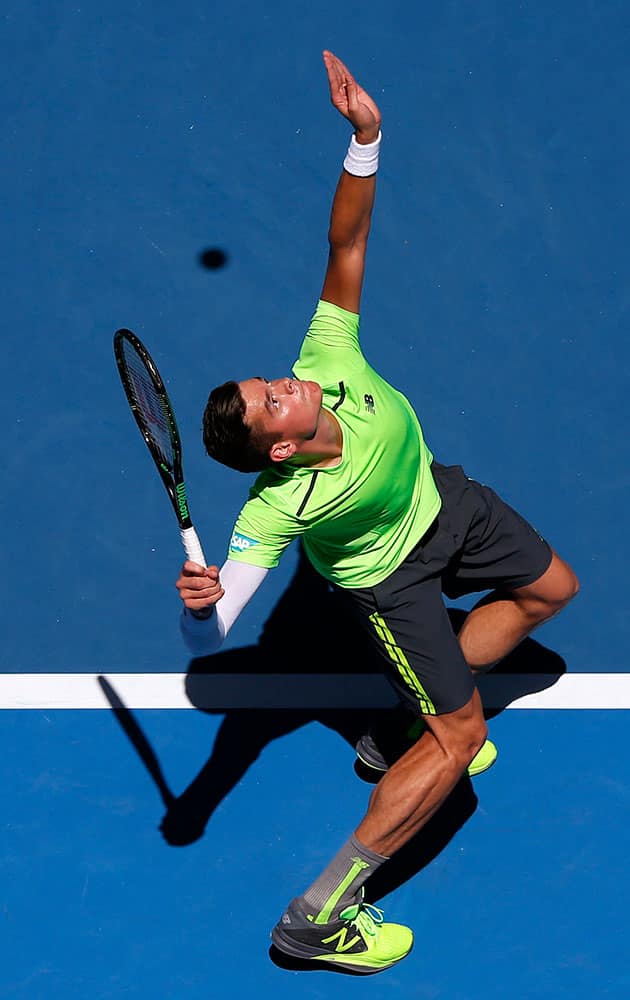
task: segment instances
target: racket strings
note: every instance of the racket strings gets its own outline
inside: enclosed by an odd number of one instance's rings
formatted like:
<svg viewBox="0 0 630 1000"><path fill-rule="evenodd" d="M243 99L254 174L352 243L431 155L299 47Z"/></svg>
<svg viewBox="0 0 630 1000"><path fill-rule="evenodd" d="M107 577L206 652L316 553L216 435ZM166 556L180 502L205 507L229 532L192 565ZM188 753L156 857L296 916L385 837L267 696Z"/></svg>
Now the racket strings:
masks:
<svg viewBox="0 0 630 1000"><path fill-rule="evenodd" d="M169 469L173 469L174 457L172 441L172 431L170 414L167 405L160 396L143 361L130 344L126 342L124 346L124 356L128 379L128 385L131 393L130 404L141 416L145 434L150 436L160 455L161 459Z"/></svg>

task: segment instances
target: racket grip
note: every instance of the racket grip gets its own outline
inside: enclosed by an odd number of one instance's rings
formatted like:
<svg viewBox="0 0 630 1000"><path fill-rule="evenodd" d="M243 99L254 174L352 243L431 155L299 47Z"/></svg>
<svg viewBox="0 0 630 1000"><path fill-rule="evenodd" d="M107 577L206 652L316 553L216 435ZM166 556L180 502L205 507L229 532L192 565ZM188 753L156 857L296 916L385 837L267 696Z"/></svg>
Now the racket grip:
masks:
<svg viewBox="0 0 630 1000"><path fill-rule="evenodd" d="M196 531L193 527L184 529L180 529L181 538L188 559L193 562L207 568L207 563Z"/></svg>
<svg viewBox="0 0 630 1000"><path fill-rule="evenodd" d="M182 541L188 559L193 562L204 567L208 565L204 554L196 530L192 527L185 529L180 529ZM191 611L192 616L200 620L204 620L208 618L213 614L214 609L212 606L198 611Z"/></svg>

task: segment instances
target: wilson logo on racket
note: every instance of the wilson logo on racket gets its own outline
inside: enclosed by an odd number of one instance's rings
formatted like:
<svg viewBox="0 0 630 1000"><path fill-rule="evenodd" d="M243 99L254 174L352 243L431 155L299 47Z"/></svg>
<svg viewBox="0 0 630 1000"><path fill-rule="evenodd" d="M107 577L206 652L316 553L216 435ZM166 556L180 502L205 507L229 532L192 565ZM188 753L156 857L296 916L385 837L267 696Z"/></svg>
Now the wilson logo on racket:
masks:
<svg viewBox="0 0 630 1000"><path fill-rule="evenodd" d="M181 516L185 519L189 516L185 485L184 483L178 483L176 487L177 502Z"/></svg>

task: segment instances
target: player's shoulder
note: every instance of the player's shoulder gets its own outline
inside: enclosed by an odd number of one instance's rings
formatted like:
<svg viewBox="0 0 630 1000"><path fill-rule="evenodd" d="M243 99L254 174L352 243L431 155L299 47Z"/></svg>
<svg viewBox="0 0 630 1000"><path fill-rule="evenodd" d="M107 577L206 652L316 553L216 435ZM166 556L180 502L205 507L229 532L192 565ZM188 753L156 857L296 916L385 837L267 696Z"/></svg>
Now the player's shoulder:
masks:
<svg viewBox="0 0 630 1000"><path fill-rule="evenodd" d="M302 496L312 477L311 471L305 467L293 466L287 463L278 463L270 467L259 474L249 491L245 507L250 509L255 508L261 511L267 510L271 514L292 518L296 516L300 506Z"/></svg>
<svg viewBox="0 0 630 1000"><path fill-rule="evenodd" d="M302 343L298 359L294 366L294 372L300 378L314 378L321 383L339 378L338 371L350 371L362 366L365 362L361 350L359 340L359 314L353 313L325 300L320 300Z"/></svg>
<svg viewBox="0 0 630 1000"><path fill-rule="evenodd" d="M357 337L360 324L360 314L349 311L331 302L321 299L317 303L316 308L309 325L308 332L311 336L320 331L330 330L349 334Z"/></svg>
<svg viewBox="0 0 630 1000"><path fill-rule="evenodd" d="M319 299L316 306L314 317L329 317L354 325L360 323L360 314L355 312L349 311L333 302L323 299Z"/></svg>

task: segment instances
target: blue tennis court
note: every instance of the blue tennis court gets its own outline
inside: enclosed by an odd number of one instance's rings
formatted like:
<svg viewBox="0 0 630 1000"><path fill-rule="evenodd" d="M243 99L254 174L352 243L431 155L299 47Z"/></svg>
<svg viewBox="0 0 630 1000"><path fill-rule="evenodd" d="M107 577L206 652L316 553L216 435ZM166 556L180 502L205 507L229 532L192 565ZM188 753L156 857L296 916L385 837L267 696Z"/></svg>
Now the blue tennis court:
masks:
<svg viewBox="0 0 630 1000"><path fill-rule="evenodd" d="M623 3L479 4L277 5L120 2L47 5L10 0L4 14L3 115L5 362L1 400L5 429L1 705L4 725L0 998L20 1000L258 996L319 998L392 992L422 1000L625 999L630 993L626 956L628 785L628 617L625 611L628 488L627 185L630 14ZM128 326L148 344L167 382L183 438L191 509L209 559L221 563L247 481L205 459L199 433L208 388L229 377L288 372L322 286L330 205L349 131L330 106L320 52L337 50L379 101L385 134L362 310L362 341L367 358L414 402L433 453L501 491L577 570L580 598L521 647L482 689L500 759L489 773L462 781L422 835L376 875L370 894L389 918L413 927L417 944L406 960L380 976L359 978L300 967L270 952L269 933L288 900L307 886L361 820L371 788L355 771L354 741L393 697L366 655L306 577L296 548L270 576L212 661L190 663L179 635L176 578L183 556L169 504L128 412L112 356L113 331ZM209 270L199 259L208 248L224 251L226 265Z"/></svg>

